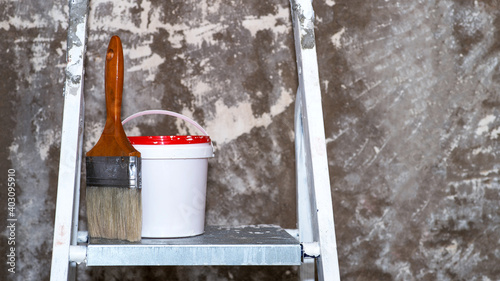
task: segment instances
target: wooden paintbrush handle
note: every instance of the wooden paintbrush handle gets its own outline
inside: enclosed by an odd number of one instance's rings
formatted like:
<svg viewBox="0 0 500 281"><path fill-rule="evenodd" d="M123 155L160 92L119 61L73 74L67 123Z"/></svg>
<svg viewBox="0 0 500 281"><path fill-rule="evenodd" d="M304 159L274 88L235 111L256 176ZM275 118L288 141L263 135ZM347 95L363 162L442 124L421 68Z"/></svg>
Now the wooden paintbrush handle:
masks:
<svg viewBox="0 0 500 281"><path fill-rule="evenodd" d="M85 156L136 156L140 157L140 153L131 145L126 136L121 123L121 112L124 70L124 65L123 52L120 38L114 35L111 39L107 49L105 67L105 86L106 112L106 121L103 132L99 140L92 150L89 151Z"/></svg>
<svg viewBox="0 0 500 281"><path fill-rule="evenodd" d="M121 126L121 116L122 94L123 88L124 66L123 52L120 38L117 36L113 36L110 41L106 54L105 71L105 92L107 117L106 123L106 127L103 133L106 134L114 135L118 122Z"/></svg>

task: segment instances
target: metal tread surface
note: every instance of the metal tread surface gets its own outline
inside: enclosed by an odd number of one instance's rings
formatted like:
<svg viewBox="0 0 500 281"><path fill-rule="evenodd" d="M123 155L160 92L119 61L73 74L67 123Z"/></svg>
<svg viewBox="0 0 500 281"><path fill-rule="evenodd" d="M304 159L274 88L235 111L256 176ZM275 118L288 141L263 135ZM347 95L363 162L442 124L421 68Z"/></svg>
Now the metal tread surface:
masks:
<svg viewBox="0 0 500 281"><path fill-rule="evenodd" d="M300 243L286 231L279 226L271 225L254 225L252 226L238 226L234 227L218 226L207 226L204 234L187 238L155 239L143 238L140 242L112 241L101 239L90 239L87 248L87 266L151 266L174 265L286 265L301 265L301 250Z"/></svg>

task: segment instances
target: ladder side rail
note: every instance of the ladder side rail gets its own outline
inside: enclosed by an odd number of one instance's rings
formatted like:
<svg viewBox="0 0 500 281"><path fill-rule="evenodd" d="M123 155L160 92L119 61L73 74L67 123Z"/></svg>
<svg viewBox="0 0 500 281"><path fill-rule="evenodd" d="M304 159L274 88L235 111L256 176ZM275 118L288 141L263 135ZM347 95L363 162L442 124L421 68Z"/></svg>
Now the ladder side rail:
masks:
<svg viewBox="0 0 500 281"><path fill-rule="evenodd" d="M311 0L291 0L294 33L298 75L299 75L299 92L301 92L304 135L304 142L308 180L308 185L312 193L313 233L315 242L320 244L321 252L317 260L318 277L322 280L340 280L335 232L328 166L326 149L320 86L314 32L314 13Z"/></svg>
<svg viewBox="0 0 500 281"><path fill-rule="evenodd" d="M311 205L312 196L309 189L306 162L307 152L305 148L304 139L303 117L304 117L302 110L302 93L299 87L295 102L295 147L296 169L296 181L297 203L297 209L298 229L300 242L314 242L313 231Z"/></svg>
<svg viewBox="0 0 500 281"><path fill-rule="evenodd" d="M295 112L294 117L295 129L294 127L295 135L296 183L297 205L297 216L298 238L301 243L310 243L314 242L313 231L313 215L311 203L314 197L311 193L312 189L309 188L306 163L307 153L304 142L303 113L302 93L299 86L295 101ZM314 280L314 274L315 270L314 263L314 259L303 257L299 272L299 280L304 281Z"/></svg>
<svg viewBox="0 0 500 281"><path fill-rule="evenodd" d="M75 246L78 244L78 232L79 218L80 198L80 194L81 172L77 171L75 182L74 194L73 199L73 209L72 228L70 242L71 246ZM78 149L76 167L81 167L82 159L83 137L83 133L80 133L79 134ZM77 263L71 261L70 263L68 280L76 280ZM80 123L82 127L82 132L83 132L84 122L84 99L82 98L80 113ZM70 246L70 252L71 248Z"/></svg>
<svg viewBox="0 0 500 281"><path fill-rule="evenodd" d="M53 246L51 266L51 280L68 280L70 273L69 253L71 244L76 244L76 230L78 226L78 221L74 221L75 216L77 219L78 206L75 206L75 201L79 200L79 190L81 166L81 154L83 130L84 106L83 91L84 63L86 43L88 4L88 0L69 0L69 23L67 41L67 57L66 76L64 90L64 100L63 119L61 139L61 147L59 167ZM72 278L76 275L72 272Z"/></svg>

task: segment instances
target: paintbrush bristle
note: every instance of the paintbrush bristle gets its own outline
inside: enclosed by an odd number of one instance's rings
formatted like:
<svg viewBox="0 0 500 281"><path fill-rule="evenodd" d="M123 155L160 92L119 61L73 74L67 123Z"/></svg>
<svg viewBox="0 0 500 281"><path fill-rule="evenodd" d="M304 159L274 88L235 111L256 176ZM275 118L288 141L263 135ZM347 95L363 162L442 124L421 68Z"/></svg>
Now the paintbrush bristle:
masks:
<svg viewBox="0 0 500 281"><path fill-rule="evenodd" d="M115 239L133 241L141 241L142 219L142 213L141 192L141 188L106 187L98 186L87 186L86 193L87 209L88 229L90 237L110 239Z"/></svg>

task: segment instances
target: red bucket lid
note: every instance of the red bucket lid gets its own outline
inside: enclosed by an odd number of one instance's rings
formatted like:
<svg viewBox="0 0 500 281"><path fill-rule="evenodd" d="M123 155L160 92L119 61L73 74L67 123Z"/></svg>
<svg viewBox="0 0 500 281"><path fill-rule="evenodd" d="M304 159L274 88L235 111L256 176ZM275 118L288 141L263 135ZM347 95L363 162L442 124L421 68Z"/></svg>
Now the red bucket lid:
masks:
<svg viewBox="0 0 500 281"><path fill-rule="evenodd" d="M129 136L128 138L131 144L136 145L172 145L189 144L210 143L211 141L210 136L197 136L199 135L191 136L181 135L179 136Z"/></svg>

